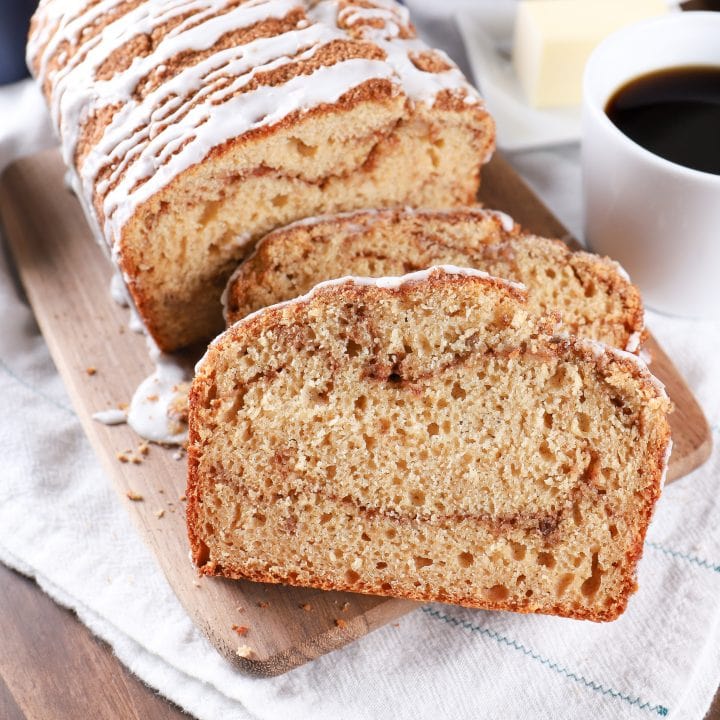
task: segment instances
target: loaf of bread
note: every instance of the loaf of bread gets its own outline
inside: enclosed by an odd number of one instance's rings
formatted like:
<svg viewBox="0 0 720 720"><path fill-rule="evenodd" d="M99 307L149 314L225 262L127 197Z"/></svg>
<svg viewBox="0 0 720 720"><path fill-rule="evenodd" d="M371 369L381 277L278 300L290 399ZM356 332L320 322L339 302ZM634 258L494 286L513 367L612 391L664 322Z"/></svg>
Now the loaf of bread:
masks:
<svg viewBox="0 0 720 720"><path fill-rule="evenodd" d="M96 233L108 245L123 274L139 314L159 347L168 351L214 335L222 329L220 296L229 276L255 240L276 227L316 213L404 204L435 207L473 202L478 185L480 168L494 147L494 125L478 95L447 56L418 40L405 8L392 0L42 0L31 27L27 59L47 98L77 194Z"/></svg>
<svg viewBox="0 0 720 720"><path fill-rule="evenodd" d="M519 281L526 285L531 309L538 316L558 311L565 329L571 333L633 352L638 350L644 330L644 312L640 294L621 267L614 261L584 252L571 252L564 243L525 234L507 215L472 207L443 211L402 209L379 211L360 211L305 220L274 231L259 242L253 255L243 262L231 278L224 297L226 319L230 324L259 308L302 295L320 281L347 276L393 276L441 264L474 267L499 277Z"/></svg>
<svg viewBox="0 0 720 720"><path fill-rule="evenodd" d="M212 344L200 365L190 393L188 528L193 560L204 574L461 604L481 608L547 613L606 621L619 616L636 587L635 570L654 505L660 493L670 445L667 396L639 357L592 341L552 335L530 315L522 287L476 271L446 267L388 279L344 279L323 283L301 298L259 311L232 326Z"/></svg>

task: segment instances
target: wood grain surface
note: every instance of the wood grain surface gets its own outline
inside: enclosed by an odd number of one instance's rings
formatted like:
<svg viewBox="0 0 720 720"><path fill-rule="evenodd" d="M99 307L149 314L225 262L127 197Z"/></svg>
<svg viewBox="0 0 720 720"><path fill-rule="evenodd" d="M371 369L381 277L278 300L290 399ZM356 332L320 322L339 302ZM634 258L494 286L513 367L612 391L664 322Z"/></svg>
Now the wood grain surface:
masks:
<svg viewBox="0 0 720 720"><path fill-rule="evenodd" d="M0 565L0 708L0 719L5 720L186 720L190 717L145 686L123 666L104 643L93 636L71 612L57 605L30 580Z"/></svg>
<svg viewBox="0 0 720 720"><path fill-rule="evenodd" d="M185 461L173 459L174 451L154 446L140 464L118 462L117 453L135 450L141 441L127 426L107 427L91 420L92 413L128 401L139 382L152 371L143 338L127 330L127 313L109 300L110 265L92 240L76 199L64 188L62 164L58 152L52 150L14 163L0 180L0 214L27 293L56 364L86 432L141 533L185 608L219 651L244 672L262 676L277 675L351 641L413 609L414 603L384 598L198 577L189 560L184 521ZM673 417L674 450L669 478L676 478L704 462L710 451L710 433L702 413L684 382L660 348L652 341L653 371L665 382L677 409ZM530 231L559 235L565 232L499 155L486 170L483 198L487 203L510 212ZM240 646L252 647L251 657L238 656ZM249 628L243 637L232 626ZM129 500L128 493L142 496L142 500ZM97 368L94 376L85 372L88 367Z"/></svg>

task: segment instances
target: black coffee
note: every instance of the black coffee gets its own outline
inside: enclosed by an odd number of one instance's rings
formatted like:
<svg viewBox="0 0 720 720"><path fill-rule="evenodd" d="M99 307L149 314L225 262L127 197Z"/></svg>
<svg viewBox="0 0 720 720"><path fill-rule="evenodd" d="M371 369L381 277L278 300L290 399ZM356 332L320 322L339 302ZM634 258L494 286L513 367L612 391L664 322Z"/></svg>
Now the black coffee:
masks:
<svg viewBox="0 0 720 720"><path fill-rule="evenodd" d="M641 76L629 82L616 91L606 105L606 112L611 121L627 136L648 150L670 161L704 172L720 174L720 66L689 66L666 69Z"/></svg>

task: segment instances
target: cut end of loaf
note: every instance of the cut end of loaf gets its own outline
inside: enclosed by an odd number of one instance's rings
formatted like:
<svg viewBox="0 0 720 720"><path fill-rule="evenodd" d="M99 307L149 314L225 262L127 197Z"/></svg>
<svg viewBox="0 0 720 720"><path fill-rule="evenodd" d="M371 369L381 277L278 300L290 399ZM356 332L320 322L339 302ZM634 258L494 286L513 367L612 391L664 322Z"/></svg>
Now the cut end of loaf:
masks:
<svg viewBox="0 0 720 720"><path fill-rule="evenodd" d="M638 359L594 344L548 335L530 317L523 291L493 278L434 270L426 277L382 288L382 283L348 281L319 288L304 298L260 312L226 331L208 351L191 390L188 499L188 529L194 560L203 573L501 609L610 621L622 612L635 586L635 568L655 502L659 495L669 439L669 402Z"/></svg>
<svg viewBox="0 0 720 720"><path fill-rule="evenodd" d="M443 111L408 106L401 96L381 94L372 99L351 98L335 107L323 108L229 144L189 171L141 207L127 227L119 246L120 265L132 281L130 288L140 313L161 349L172 350L203 338L210 339L223 328L221 293L239 261L250 253L256 241L272 229L318 213L400 205L443 207L472 203L479 184L480 159L492 143L492 121L485 111L474 106Z"/></svg>
<svg viewBox="0 0 720 720"><path fill-rule="evenodd" d="M368 210L307 220L274 231L261 240L252 256L238 266L228 285L225 295L225 315L229 324L262 307L296 297L324 279L353 275L381 276L402 274L430 266L447 263L478 268L497 276L519 281L527 286L530 309L539 317L559 314L564 328L569 333L635 352L644 331L644 312L640 293L619 266L611 260L584 252L571 252L563 243L526 234L505 216L476 207L414 210L409 208L377 211Z"/></svg>

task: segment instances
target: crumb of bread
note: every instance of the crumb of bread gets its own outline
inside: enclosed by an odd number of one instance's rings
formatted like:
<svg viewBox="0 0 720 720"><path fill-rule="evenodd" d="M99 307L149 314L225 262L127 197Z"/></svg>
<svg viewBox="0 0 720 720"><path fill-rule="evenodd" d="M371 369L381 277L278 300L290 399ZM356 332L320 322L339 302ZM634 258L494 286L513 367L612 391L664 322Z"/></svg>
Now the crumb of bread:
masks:
<svg viewBox="0 0 720 720"><path fill-rule="evenodd" d="M343 629L347 628L347 622L342 619L338 618L334 620L335 624L338 628Z"/></svg>
<svg viewBox="0 0 720 720"><path fill-rule="evenodd" d="M187 498L185 494L179 496L179 501L182 502L186 502L187 500Z"/></svg>
<svg viewBox="0 0 720 720"><path fill-rule="evenodd" d="M265 601L258 601L257 605L261 608L266 608L270 605Z"/></svg>
<svg viewBox="0 0 720 720"><path fill-rule="evenodd" d="M129 460L128 456L125 453L121 452L117 452L116 454L116 458L119 462L123 463L127 463Z"/></svg>
<svg viewBox="0 0 720 720"><path fill-rule="evenodd" d="M129 406L129 404L125 402L118 402L116 406L118 410L127 410Z"/></svg>
<svg viewBox="0 0 720 720"><path fill-rule="evenodd" d="M341 609L342 612L346 612L348 611L350 607L350 603L346 601L342 604Z"/></svg>
<svg viewBox="0 0 720 720"><path fill-rule="evenodd" d="M133 490L128 490L126 493L126 497L130 500L134 502L139 502L144 500L143 495Z"/></svg>
<svg viewBox="0 0 720 720"><path fill-rule="evenodd" d="M132 464L141 464L143 460L141 459L143 458L135 454L131 454L130 456L129 454L129 459Z"/></svg>
<svg viewBox="0 0 720 720"><path fill-rule="evenodd" d="M249 627L235 624L232 625L232 630L238 634L238 635L243 636L247 635L248 631L249 631Z"/></svg>
<svg viewBox="0 0 720 720"><path fill-rule="evenodd" d="M237 655L242 658L247 659L251 658L254 654L254 651L250 646L244 645L237 648Z"/></svg>
<svg viewBox="0 0 720 720"><path fill-rule="evenodd" d="M165 513L164 509L159 509L155 512L155 516L159 519L163 517Z"/></svg>
<svg viewBox="0 0 720 720"><path fill-rule="evenodd" d="M195 580L193 580L192 583L194 587L199 588L201 587L201 585L199 581Z"/></svg>
<svg viewBox="0 0 720 720"><path fill-rule="evenodd" d="M632 356L547 330L529 315L523 290L496 278L438 269L415 281L396 280L388 286L350 282L319 288L302 300L233 325L212 347L197 372L191 396L192 461L188 492L194 559L203 572L329 589L384 593L397 597L454 602L482 608L542 612L603 621L619 616L635 587L634 566L660 485L670 433L665 415L672 408L659 385ZM447 518L483 517L482 523L451 519L447 532L435 533L438 507ZM371 514L371 522L346 506L348 499ZM341 619L352 604L338 599L334 614ZM268 385L256 386L258 369L264 369ZM270 476L274 494L261 490ZM267 569L258 571L258 552ZM482 549L497 546L496 556ZM603 501L594 497L596 482ZM468 471L481 466L483 476Z"/></svg>
<svg viewBox="0 0 720 720"><path fill-rule="evenodd" d="M137 451L140 455L147 456L149 452L149 444L146 440L138 445Z"/></svg>
<svg viewBox="0 0 720 720"><path fill-rule="evenodd" d="M312 608L311 604L307 603L303 603L298 606L306 612L311 612Z"/></svg>
<svg viewBox="0 0 720 720"><path fill-rule="evenodd" d="M159 400L159 396L156 394L146 395L146 399L151 402L156 402Z"/></svg>
<svg viewBox="0 0 720 720"><path fill-rule="evenodd" d="M88 376L92 376L96 374L97 373L97 369L93 366L88 366L85 370L85 371Z"/></svg>

